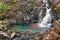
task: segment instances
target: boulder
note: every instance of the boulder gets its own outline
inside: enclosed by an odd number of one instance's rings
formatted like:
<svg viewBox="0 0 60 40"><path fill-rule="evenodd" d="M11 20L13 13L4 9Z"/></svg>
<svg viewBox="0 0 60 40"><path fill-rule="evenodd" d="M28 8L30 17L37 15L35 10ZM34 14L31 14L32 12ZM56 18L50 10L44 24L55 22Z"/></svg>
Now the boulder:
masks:
<svg viewBox="0 0 60 40"><path fill-rule="evenodd" d="M60 13L60 3L55 6L55 11L58 13Z"/></svg>
<svg viewBox="0 0 60 40"><path fill-rule="evenodd" d="M60 33L60 18L57 22L56 20L56 23L54 27L56 29L57 33Z"/></svg>
<svg viewBox="0 0 60 40"><path fill-rule="evenodd" d="M35 37L35 40L40 40L39 37Z"/></svg>
<svg viewBox="0 0 60 40"><path fill-rule="evenodd" d="M40 6L42 4L42 0L34 0L34 4L37 6Z"/></svg>

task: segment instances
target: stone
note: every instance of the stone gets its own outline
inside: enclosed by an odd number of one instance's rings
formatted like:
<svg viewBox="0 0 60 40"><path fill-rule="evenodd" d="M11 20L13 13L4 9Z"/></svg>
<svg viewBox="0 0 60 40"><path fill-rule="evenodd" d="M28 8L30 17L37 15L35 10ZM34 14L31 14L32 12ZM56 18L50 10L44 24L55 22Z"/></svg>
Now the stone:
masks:
<svg viewBox="0 0 60 40"><path fill-rule="evenodd" d="M29 24L29 27L32 28L37 28L38 24L39 23L35 23L33 22Z"/></svg>
<svg viewBox="0 0 60 40"><path fill-rule="evenodd" d="M35 40L40 40L39 37L35 37Z"/></svg>
<svg viewBox="0 0 60 40"><path fill-rule="evenodd" d="M60 3L56 5L55 9L57 13L60 13L60 9L59 6L60 8Z"/></svg>
<svg viewBox="0 0 60 40"><path fill-rule="evenodd" d="M54 35L52 37L56 40L60 37L59 36L58 33L57 33L53 31L51 31L51 35Z"/></svg>
<svg viewBox="0 0 60 40"><path fill-rule="evenodd" d="M0 28L1 30L4 26L5 25L0 24Z"/></svg>
<svg viewBox="0 0 60 40"><path fill-rule="evenodd" d="M11 38L10 36L11 40L15 35L16 33L14 31L12 34L11 32Z"/></svg>
<svg viewBox="0 0 60 40"><path fill-rule="evenodd" d="M49 33L46 38L46 35L45 38L41 39L44 40L53 40L51 36L50 35Z"/></svg>
<svg viewBox="0 0 60 40"><path fill-rule="evenodd" d="M56 25L54 26L58 34L59 32L60 34L60 19L56 21Z"/></svg>
<svg viewBox="0 0 60 40"><path fill-rule="evenodd" d="M9 38L9 34L8 36L7 33L2 31L1 33L4 37L5 36Z"/></svg>
<svg viewBox="0 0 60 40"><path fill-rule="evenodd" d="M16 24L18 22L16 20L12 19L10 19L9 22L9 24Z"/></svg>
<svg viewBox="0 0 60 40"><path fill-rule="evenodd" d="M34 0L34 4L37 6L40 6L42 4L42 0Z"/></svg>

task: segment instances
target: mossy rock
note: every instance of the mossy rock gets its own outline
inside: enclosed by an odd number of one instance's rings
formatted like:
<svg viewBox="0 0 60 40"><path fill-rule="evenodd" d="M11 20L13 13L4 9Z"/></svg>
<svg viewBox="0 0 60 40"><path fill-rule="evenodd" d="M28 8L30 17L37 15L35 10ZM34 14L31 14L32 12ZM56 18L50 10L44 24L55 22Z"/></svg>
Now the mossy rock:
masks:
<svg viewBox="0 0 60 40"><path fill-rule="evenodd" d="M8 24L9 23L8 19L4 19L6 20L3 20L3 22Z"/></svg>
<svg viewBox="0 0 60 40"><path fill-rule="evenodd" d="M0 13L5 13L7 9L9 6L13 6L15 3L16 2L18 1L16 0L11 0L13 2L9 3L1 1L0 2ZM9 0L9 1L10 1L10 0Z"/></svg>
<svg viewBox="0 0 60 40"><path fill-rule="evenodd" d="M1 23L0 25L0 29L2 29L4 27Z"/></svg>
<svg viewBox="0 0 60 40"><path fill-rule="evenodd" d="M42 1L38 0L34 0L34 2L33 2L36 6L40 6L42 3Z"/></svg>
<svg viewBox="0 0 60 40"><path fill-rule="evenodd" d="M0 3L0 13L4 13L8 6L8 4L1 2Z"/></svg>
<svg viewBox="0 0 60 40"><path fill-rule="evenodd" d="M60 4L57 4L55 8L56 12L59 13L60 11Z"/></svg>

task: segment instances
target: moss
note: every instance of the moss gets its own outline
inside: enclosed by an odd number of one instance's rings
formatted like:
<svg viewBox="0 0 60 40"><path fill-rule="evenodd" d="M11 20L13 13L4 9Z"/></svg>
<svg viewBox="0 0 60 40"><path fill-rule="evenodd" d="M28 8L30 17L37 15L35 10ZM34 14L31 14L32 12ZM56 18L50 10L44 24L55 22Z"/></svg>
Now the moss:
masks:
<svg viewBox="0 0 60 40"><path fill-rule="evenodd" d="M7 8L10 6L12 6L16 3L14 2L17 2L17 0L14 0L10 3L3 2L0 0L0 13L5 13Z"/></svg>
<svg viewBox="0 0 60 40"><path fill-rule="evenodd" d="M8 4L6 3L0 2L0 13L4 13L8 6Z"/></svg>
<svg viewBox="0 0 60 40"><path fill-rule="evenodd" d="M59 4L58 5L57 4L55 8L56 12L60 12L60 4Z"/></svg>

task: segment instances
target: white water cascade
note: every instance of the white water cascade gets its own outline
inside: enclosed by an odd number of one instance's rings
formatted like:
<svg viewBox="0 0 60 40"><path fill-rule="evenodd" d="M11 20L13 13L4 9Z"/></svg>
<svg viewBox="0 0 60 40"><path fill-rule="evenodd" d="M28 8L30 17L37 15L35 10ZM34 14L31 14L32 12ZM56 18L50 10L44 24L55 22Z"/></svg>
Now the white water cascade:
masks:
<svg viewBox="0 0 60 40"><path fill-rule="evenodd" d="M39 27L49 27L50 29L51 25L51 21L52 19L50 14L51 8L48 8L48 4L47 0L43 0L43 4L44 2L46 6L45 5L46 9L46 12L44 17L43 18L42 20L42 16L41 18L42 15L42 11L43 13L42 8L39 14Z"/></svg>

